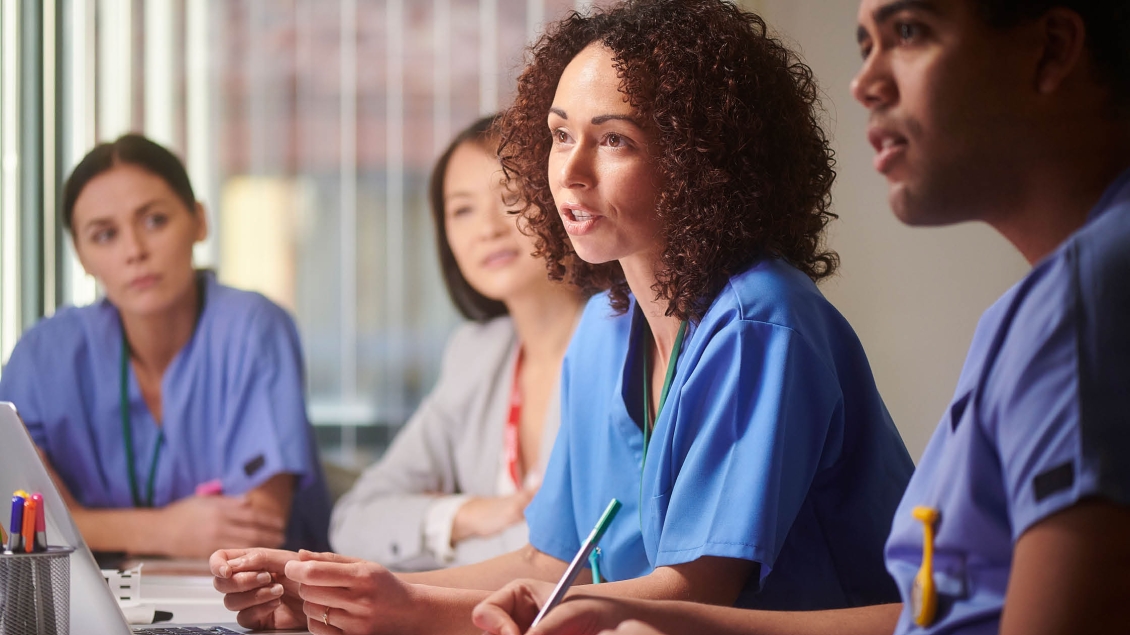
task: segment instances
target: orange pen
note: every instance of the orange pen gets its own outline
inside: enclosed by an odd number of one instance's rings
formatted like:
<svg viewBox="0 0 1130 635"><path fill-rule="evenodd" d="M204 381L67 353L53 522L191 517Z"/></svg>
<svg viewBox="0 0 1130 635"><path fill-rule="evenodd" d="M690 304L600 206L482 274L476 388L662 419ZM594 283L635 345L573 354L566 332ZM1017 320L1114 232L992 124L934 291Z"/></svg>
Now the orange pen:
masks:
<svg viewBox="0 0 1130 635"><path fill-rule="evenodd" d="M35 549L35 529L38 505L34 499L25 500L22 524L23 545L26 553L32 553Z"/></svg>

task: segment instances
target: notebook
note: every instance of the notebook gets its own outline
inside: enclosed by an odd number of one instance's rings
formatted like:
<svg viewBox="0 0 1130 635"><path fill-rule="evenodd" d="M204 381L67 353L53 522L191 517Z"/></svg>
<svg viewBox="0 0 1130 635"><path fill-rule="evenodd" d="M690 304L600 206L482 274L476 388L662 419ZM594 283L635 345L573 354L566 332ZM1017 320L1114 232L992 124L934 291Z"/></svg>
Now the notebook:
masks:
<svg viewBox="0 0 1130 635"><path fill-rule="evenodd" d="M233 623L209 625L155 625L130 627L91 553L78 531L13 404L0 401L0 495L20 489L43 493L46 506L45 517L49 544L74 546L74 551L70 556L70 634L75 635L129 635L144 633L159 635L202 634L224 635L252 632ZM7 528L7 506L1 505L4 524Z"/></svg>

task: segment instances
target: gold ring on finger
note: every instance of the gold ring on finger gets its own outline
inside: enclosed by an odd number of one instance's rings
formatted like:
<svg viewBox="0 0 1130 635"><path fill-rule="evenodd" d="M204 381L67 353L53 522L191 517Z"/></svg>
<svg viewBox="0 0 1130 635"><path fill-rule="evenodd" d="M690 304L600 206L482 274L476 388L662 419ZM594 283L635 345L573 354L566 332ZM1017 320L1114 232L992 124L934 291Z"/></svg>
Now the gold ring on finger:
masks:
<svg viewBox="0 0 1130 635"><path fill-rule="evenodd" d="M328 621L328 617L329 607L326 607L323 613L322 619L325 625L329 626Z"/></svg>

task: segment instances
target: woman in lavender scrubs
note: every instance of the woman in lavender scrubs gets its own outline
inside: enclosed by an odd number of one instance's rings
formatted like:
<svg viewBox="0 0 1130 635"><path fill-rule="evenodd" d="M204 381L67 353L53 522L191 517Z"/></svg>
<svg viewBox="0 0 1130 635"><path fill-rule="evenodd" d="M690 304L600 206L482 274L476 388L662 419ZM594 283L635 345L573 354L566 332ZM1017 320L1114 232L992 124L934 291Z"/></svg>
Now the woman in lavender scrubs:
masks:
<svg viewBox="0 0 1130 635"><path fill-rule="evenodd" d="M51 468L82 534L92 550L202 557L220 546L325 545L329 504L305 410L302 351L293 318L264 296L219 285L214 274L193 269L192 248L208 234L205 211L194 195L182 162L164 147L133 133L95 147L75 168L64 188L63 217L82 267L99 282L106 295L90 306L63 308L30 329L17 344L0 377L0 400L15 402L31 436Z"/></svg>

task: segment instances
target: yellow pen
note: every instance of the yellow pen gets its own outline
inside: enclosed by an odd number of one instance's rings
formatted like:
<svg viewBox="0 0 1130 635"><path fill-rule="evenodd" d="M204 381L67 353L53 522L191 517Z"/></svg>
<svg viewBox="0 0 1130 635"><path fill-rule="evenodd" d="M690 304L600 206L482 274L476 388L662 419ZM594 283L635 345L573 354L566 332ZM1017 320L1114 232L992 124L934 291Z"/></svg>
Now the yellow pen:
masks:
<svg viewBox="0 0 1130 635"><path fill-rule="evenodd" d="M934 532L934 528L939 516L938 510L924 506L915 506L912 511L913 517L923 523L924 537L922 562L914 581L911 600L911 607L915 623L922 627L930 626L934 621L937 608L937 592L933 576Z"/></svg>

